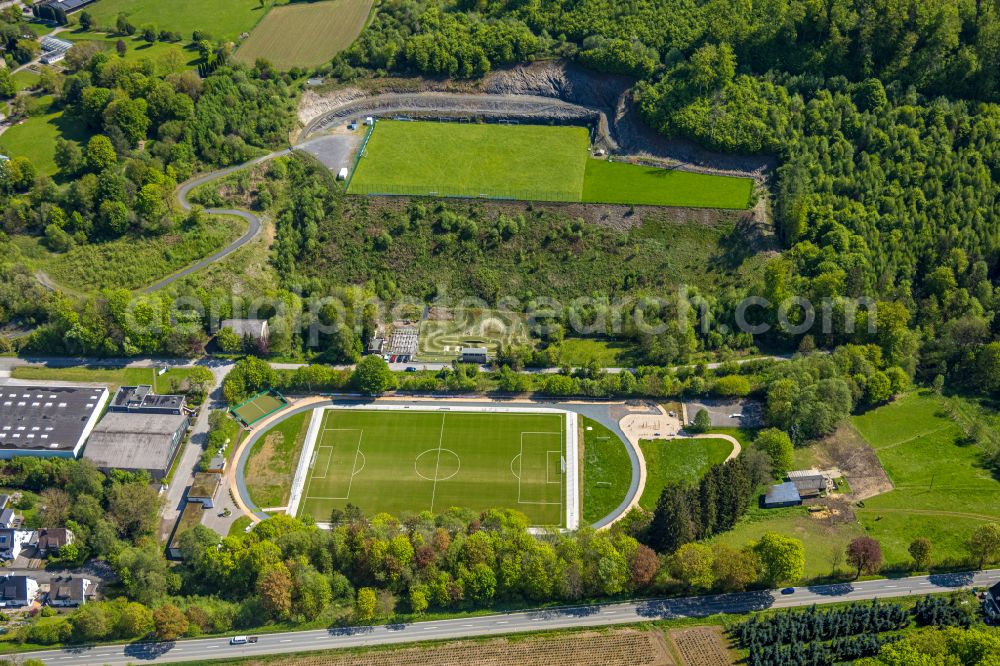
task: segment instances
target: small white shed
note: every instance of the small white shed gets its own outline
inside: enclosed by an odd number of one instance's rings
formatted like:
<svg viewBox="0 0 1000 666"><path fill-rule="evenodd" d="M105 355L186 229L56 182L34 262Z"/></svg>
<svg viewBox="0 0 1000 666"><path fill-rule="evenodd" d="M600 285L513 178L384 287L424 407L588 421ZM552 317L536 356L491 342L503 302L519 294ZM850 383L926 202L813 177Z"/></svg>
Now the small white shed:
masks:
<svg viewBox="0 0 1000 666"><path fill-rule="evenodd" d="M337 176L337 180L346 181L348 176L348 168L342 167L339 171Z"/></svg>

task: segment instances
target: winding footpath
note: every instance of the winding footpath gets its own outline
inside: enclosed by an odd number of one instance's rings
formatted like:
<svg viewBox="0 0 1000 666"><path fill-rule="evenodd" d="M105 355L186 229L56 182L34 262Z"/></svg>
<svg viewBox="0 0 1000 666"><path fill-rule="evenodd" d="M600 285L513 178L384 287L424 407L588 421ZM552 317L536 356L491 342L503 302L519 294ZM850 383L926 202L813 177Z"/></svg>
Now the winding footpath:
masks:
<svg viewBox="0 0 1000 666"><path fill-rule="evenodd" d="M253 240L260 232L263 226L260 218L251 212L239 209L210 209L204 209L207 214L237 216L245 220L248 224L246 232L232 243L213 254L143 289L144 294L157 291L177 280L196 272L224 258ZM190 211L192 206L188 199L190 192L196 187L267 160L289 154L293 151L293 148L286 148L243 163L192 178L179 186L176 196L177 202L184 211Z"/></svg>

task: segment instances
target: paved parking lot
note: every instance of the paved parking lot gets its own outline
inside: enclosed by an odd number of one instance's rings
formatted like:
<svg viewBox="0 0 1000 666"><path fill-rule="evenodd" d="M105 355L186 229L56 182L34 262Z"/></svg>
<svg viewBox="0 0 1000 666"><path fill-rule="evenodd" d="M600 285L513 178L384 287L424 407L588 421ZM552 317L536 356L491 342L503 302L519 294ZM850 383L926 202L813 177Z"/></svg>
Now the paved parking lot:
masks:
<svg viewBox="0 0 1000 666"><path fill-rule="evenodd" d="M303 151L312 155L328 168L336 174L342 168L353 168L354 160L364 136L363 132L337 131L331 134L314 138L296 146L295 150Z"/></svg>
<svg viewBox="0 0 1000 666"><path fill-rule="evenodd" d="M688 420L691 421L700 409L705 409L710 415L712 425L716 427L761 427L763 423L763 409L761 404L755 401L708 400L697 402L686 402L685 406Z"/></svg>

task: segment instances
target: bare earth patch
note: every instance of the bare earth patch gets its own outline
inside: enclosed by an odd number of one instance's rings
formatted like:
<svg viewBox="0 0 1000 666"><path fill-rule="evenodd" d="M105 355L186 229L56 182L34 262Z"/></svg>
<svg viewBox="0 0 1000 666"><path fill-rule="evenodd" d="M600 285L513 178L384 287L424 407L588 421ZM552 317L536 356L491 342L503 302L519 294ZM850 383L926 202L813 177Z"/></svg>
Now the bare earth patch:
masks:
<svg viewBox="0 0 1000 666"><path fill-rule="evenodd" d="M852 491L848 497L852 500L862 500L893 490L893 485L881 464L875 452L853 426L845 422L833 433L813 446L818 461L822 467L836 467L842 472Z"/></svg>
<svg viewBox="0 0 1000 666"><path fill-rule="evenodd" d="M282 658L281 663L287 666L465 666L470 663L479 666L674 666L661 632L651 631L619 630L607 632L588 632L550 638L505 639L451 642L435 647L392 648L347 654L334 652L309 656ZM239 662L245 666L262 666L277 663L271 660L248 660Z"/></svg>
<svg viewBox="0 0 1000 666"><path fill-rule="evenodd" d="M681 658L681 665L686 666L729 666L736 663L733 653L728 649L727 642L723 635L721 627L696 627L691 629L671 630L669 636Z"/></svg>

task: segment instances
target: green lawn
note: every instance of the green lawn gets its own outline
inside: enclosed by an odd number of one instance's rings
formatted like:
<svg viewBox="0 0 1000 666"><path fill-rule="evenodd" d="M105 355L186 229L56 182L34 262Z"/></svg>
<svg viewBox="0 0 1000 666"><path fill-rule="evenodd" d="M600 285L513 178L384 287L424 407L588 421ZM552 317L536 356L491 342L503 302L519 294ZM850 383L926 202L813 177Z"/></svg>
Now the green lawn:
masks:
<svg viewBox="0 0 1000 666"><path fill-rule="evenodd" d="M570 338L565 339L558 344L560 362L576 367L583 366L595 360L603 367L628 367L634 360L635 345L629 342L608 340L597 338Z"/></svg>
<svg viewBox="0 0 1000 666"><path fill-rule="evenodd" d="M769 531L796 538L803 542L805 550L805 580L830 576L834 571L834 563L837 553L842 553L850 540L865 533L860 524L850 522L831 525L829 520L813 517L806 508L801 506L777 509L762 509L755 504L740 520L734 528L711 539L709 543L720 543L739 549L760 538L764 533ZM843 575L848 568L841 556L836 571Z"/></svg>
<svg viewBox="0 0 1000 666"><path fill-rule="evenodd" d="M366 24L372 5L372 0L328 0L323 2L297 3L276 7L270 11L236 52L236 59L252 66L258 57L266 59L279 68L287 70L293 67L316 67L328 62L341 51L351 45Z"/></svg>
<svg viewBox="0 0 1000 666"><path fill-rule="evenodd" d="M640 440L640 446L647 465L647 475L645 487L639 505L650 511L654 509L661 493L669 483L682 482L692 484L699 480L712 466L722 463L733 450L733 445L724 439L706 438L681 438L669 440Z"/></svg>
<svg viewBox="0 0 1000 666"><path fill-rule="evenodd" d="M135 36L130 37L109 33L89 31L77 29L70 32L63 32L58 35L75 43L97 43L104 51L110 51L127 62L135 62L145 59L155 63L159 76L196 67L200 58L195 46L191 43L149 42ZM124 55L118 56L116 46L119 40L123 41L127 48ZM190 34L184 34L184 40L190 39Z"/></svg>
<svg viewBox="0 0 1000 666"><path fill-rule="evenodd" d="M522 125L472 124L425 122L379 121L348 188L351 193L425 194L477 197L481 195L510 198L563 201L579 201L583 190L584 167L588 154L589 139L586 128Z"/></svg>
<svg viewBox="0 0 1000 666"><path fill-rule="evenodd" d="M582 510L583 524L592 524L608 515L624 500L631 482L631 462L624 444L617 435L596 421L586 418L582 418L584 448L583 471L583 505Z"/></svg>
<svg viewBox="0 0 1000 666"><path fill-rule="evenodd" d="M247 516L241 516L235 520L229 529L228 536L243 536L247 527L252 523L251 519Z"/></svg>
<svg viewBox="0 0 1000 666"><path fill-rule="evenodd" d="M198 225L159 236L123 237L112 241L77 246L62 254L50 253L36 236L14 236L15 242L34 267L44 271L57 283L74 292L96 291L108 287L141 288L169 275L213 253L241 235L245 230L245 223L241 218L226 216L206 216Z"/></svg>
<svg viewBox="0 0 1000 666"><path fill-rule="evenodd" d="M24 69L12 75L15 84L18 91L29 89L38 83L40 79L39 74L29 69Z"/></svg>
<svg viewBox="0 0 1000 666"><path fill-rule="evenodd" d="M349 501L370 515L382 511L396 515L427 510L440 512L456 505L478 511L494 508L511 508L523 512L534 526L557 526L564 523L564 482L561 459L565 452L565 422L562 414L479 413L450 411L422 412L331 410L326 412L310 466L300 512L324 521L334 508L343 508Z"/></svg>
<svg viewBox="0 0 1000 666"><path fill-rule="evenodd" d="M910 541L919 536L928 536L934 543L934 558L937 562L965 557L964 542L975 527L983 522L1000 519L1000 483L981 463L981 451L977 446L966 442L960 428L942 413L944 400L931 392L914 392L901 397L891 404L852 419L854 426L873 447L895 487L892 491L866 500L864 508L858 511L858 517L870 534L881 540L888 563L908 562L906 549Z"/></svg>
<svg viewBox="0 0 1000 666"><path fill-rule="evenodd" d="M753 187L752 179L701 174L589 159L589 140L584 127L379 121L348 188L351 194L398 194L475 197L737 209L747 209Z"/></svg>
<svg viewBox="0 0 1000 666"><path fill-rule="evenodd" d="M981 453L977 446L965 442L962 431L944 414L945 400L929 392L913 392L900 397L892 403L851 418L852 424L875 451L895 487L892 491L864 500L864 507L854 507L856 520L831 525L828 520L816 519L803 507L773 510L753 508L731 531L715 539L734 546L741 546L760 537L767 530L802 538L806 548L806 579L830 575L834 551L843 551L852 538L866 534L880 541L887 568L901 568L909 566L908 544L915 538L927 536L933 543L932 561L935 567L967 567L965 541L977 526L989 521L1000 521L1000 484L980 462ZM815 460L809 448L796 450L796 463L807 467Z"/></svg>
<svg viewBox="0 0 1000 666"><path fill-rule="evenodd" d="M49 24L38 22L28 22L24 24L33 34L40 36L46 35L55 30L53 26Z"/></svg>
<svg viewBox="0 0 1000 666"><path fill-rule="evenodd" d="M267 508L283 506L288 502L293 477L306 434L309 412L305 412L293 416L274 426L256 441L249 455L245 471L246 482L251 498L259 508Z"/></svg>
<svg viewBox="0 0 1000 666"><path fill-rule="evenodd" d="M12 157L24 156L29 158L39 173L49 175L55 174L57 170L54 158L56 137L60 137L83 144L89 138L89 134L81 121L68 116L64 116L62 110L32 117L6 130L0 137L0 153Z"/></svg>
<svg viewBox="0 0 1000 666"><path fill-rule="evenodd" d="M123 13L138 29L147 24L153 24L160 30L164 29L180 33L184 39L190 39L194 30L207 31L213 38L229 40L236 39L242 32L249 32L264 15L266 10L258 0L172 0L168 2L159 2L155 0L100 0L86 8L94 18L97 25L103 28L113 29L118 15Z"/></svg>
<svg viewBox="0 0 1000 666"><path fill-rule="evenodd" d="M583 202L711 208L747 209L754 183L752 179L694 173L675 169L665 169L594 159L586 161L586 175L583 196Z"/></svg>
<svg viewBox="0 0 1000 666"><path fill-rule="evenodd" d="M76 366L65 368L38 366L23 366L13 368L12 377L16 379L52 382L64 381L73 382L90 382L108 385L112 391L123 385L135 385L146 384L153 385L156 392L167 393L172 390L172 381L182 382L198 370L194 368L174 368L159 376L154 368L103 368L88 366Z"/></svg>

